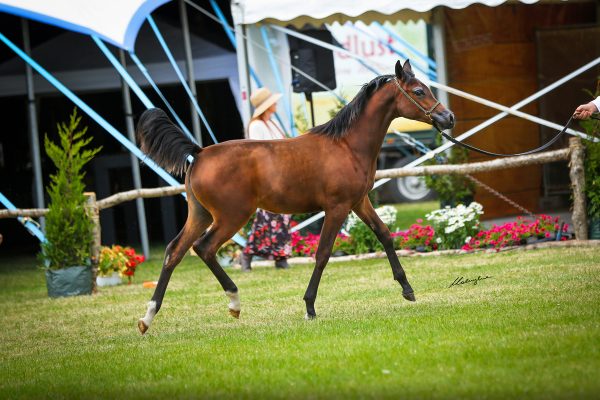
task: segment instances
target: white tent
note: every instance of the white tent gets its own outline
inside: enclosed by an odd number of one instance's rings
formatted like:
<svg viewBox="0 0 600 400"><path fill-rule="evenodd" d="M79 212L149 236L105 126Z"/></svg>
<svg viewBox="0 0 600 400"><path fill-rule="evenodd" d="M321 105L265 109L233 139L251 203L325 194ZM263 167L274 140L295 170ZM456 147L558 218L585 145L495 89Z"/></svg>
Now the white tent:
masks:
<svg viewBox="0 0 600 400"><path fill-rule="evenodd" d="M133 50L136 37L139 30L146 17L154 10L170 0L119 0L95 1L87 0L83 1L63 0L1 0L0 5L0 12L4 12L56 26L69 30L91 35L96 35L117 46L129 50Z"/></svg>
<svg viewBox="0 0 600 400"><path fill-rule="evenodd" d="M373 21L405 21L423 19L433 24L433 43L438 65L445 65L442 35L442 22L436 19L434 11L435 7L447 7L455 9L461 9L473 4L481 4L492 7L506 3L508 0L373 0L369 1L341 0L333 2L326 2L319 0L280 0L276 1L264 0L233 0L232 11L238 43L244 42L246 34L249 40L246 46L238 46L238 66L240 77L241 98L247 100L252 87L248 79L247 66L252 66L259 73L264 70L266 77L270 75L269 63L261 44L260 27L268 25L292 26L302 28L308 25L318 27L336 22L342 23L360 20L366 23ZM286 36L281 31L273 30L271 38L274 56L281 59L289 53ZM282 70L283 86L289 86L291 81L288 64ZM242 116L245 123L249 120L250 104L246 101L242 107ZM438 73L438 81L445 84L445 74L442 68ZM267 78L264 82L266 86L277 87L275 81ZM519 0L526 4L536 3L540 0ZM440 100L445 101L445 94L441 93Z"/></svg>
<svg viewBox="0 0 600 400"><path fill-rule="evenodd" d="M120 76L109 63L89 36L66 32L32 49L32 57L50 70L62 82L73 91L108 90L121 90ZM194 74L196 81L228 80L232 93L238 93L238 76L235 53L226 50L191 33L191 47L193 55ZM165 56L161 51L148 25L141 29L136 42L136 54L145 64L156 83L160 85L178 84L179 80ZM0 65L0 97L26 94L26 83L23 77L23 61L16 57ZM183 34L181 29L160 22L161 31L167 43L173 44L172 53L183 71L185 57L183 49ZM33 79L37 94L57 92L56 88L41 76L36 74ZM134 64L128 67L129 74L143 87L148 85L142 74Z"/></svg>
<svg viewBox="0 0 600 400"><path fill-rule="evenodd" d="M456 9L464 8L474 3L478 3L490 6L496 6L506 2L506 0L375 0L365 1L343 0L332 2L326 2L319 0L306 0L302 1L290 0L238 0L233 2L240 12L234 14L234 23L239 24L250 24L261 23L292 25L299 28L307 24L313 25L330 24L334 22L341 22L360 20L367 22L374 20L382 21L388 19L405 20L422 18L428 20L431 15L431 10L439 6L444 6ZM520 0L521 2L529 4L535 3L539 0Z"/></svg>

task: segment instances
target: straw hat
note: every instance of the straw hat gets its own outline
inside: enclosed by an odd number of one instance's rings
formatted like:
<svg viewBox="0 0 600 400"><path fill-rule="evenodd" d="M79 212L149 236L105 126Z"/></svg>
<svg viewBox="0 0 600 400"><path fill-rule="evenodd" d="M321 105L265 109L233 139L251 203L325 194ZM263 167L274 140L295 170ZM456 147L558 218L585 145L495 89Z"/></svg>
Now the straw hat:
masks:
<svg viewBox="0 0 600 400"><path fill-rule="evenodd" d="M262 114L270 107L280 99L282 95L281 93L272 93L267 87L262 87L257 90L251 95L250 100L255 109L252 118L256 118Z"/></svg>

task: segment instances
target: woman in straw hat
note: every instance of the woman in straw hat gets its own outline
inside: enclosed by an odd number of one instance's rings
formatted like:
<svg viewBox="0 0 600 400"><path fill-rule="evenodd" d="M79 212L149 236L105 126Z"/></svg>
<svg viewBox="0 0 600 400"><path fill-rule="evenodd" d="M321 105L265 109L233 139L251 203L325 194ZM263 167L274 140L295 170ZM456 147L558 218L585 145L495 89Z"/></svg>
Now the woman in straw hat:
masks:
<svg viewBox="0 0 600 400"><path fill-rule="evenodd" d="M275 267L284 269L289 267L287 260L291 254L290 215L275 214L258 208L247 243L243 251L241 258L242 271L250 272L252 256L256 255L271 260L275 260ZM270 117L276 112L277 102L281 97L281 93L272 93L269 89L262 87L252 94L250 100L255 109L254 113L248 127L248 135L250 139L259 140L269 140L284 139L286 135L280 125Z"/></svg>

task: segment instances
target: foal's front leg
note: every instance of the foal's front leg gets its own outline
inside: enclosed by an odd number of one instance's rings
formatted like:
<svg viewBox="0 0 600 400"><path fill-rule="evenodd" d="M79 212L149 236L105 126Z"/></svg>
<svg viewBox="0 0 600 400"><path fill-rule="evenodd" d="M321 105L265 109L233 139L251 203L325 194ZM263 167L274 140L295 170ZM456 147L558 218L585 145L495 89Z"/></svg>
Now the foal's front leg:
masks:
<svg viewBox="0 0 600 400"><path fill-rule="evenodd" d="M324 222L316 254L316 263L308 286L304 296L307 311L305 319L314 319L316 316L314 305L316 299L318 288L323 271L329 259L335 239L341 227L349 212L349 207L339 207L333 210L326 211Z"/></svg>
<svg viewBox="0 0 600 400"><path fill-rule="evenodd" d="M405 273L400 263L394 248L392 239L388 228L381 220L375 211L368 197L369 196L365 196L360 204L352 210L359 216L359 217L375 234L384 247L387 256L393 272L394 279L399 282L403 289L403 297L410 301L415 301L414 291L408 281Z"/></svg>

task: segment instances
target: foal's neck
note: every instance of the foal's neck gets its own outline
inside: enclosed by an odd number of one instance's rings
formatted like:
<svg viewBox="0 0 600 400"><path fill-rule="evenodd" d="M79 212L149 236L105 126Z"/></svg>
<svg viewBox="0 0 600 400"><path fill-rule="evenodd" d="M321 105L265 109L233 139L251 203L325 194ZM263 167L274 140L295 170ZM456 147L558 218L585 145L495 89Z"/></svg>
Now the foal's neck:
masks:
<svg viewBox="0 0 600 400"><path fill-rule="evenodd" d="M394 118L399 116L394 106L395 94L394 88L388 83L382 88L373 94L366 105L365 108L346 137L346 141L357 157L364 161L364 164L370 166L376 161L388 128Z"/></svg>

